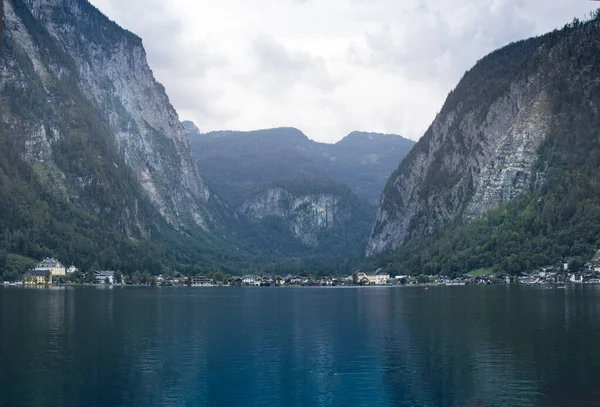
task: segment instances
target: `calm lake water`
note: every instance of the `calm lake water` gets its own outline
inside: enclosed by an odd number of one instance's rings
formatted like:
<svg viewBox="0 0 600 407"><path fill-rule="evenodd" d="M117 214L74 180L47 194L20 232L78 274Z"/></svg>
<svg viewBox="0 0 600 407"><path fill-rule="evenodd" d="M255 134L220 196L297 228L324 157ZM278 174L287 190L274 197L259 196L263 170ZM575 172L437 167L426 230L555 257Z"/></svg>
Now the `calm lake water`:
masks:
<svg viewBox="0 0 600 407"><path fill-rule="evenodd" d="M377 406L573 406L600 405L600 287L589 286L547 290L540 287L496 287L380 288L70 288L54 289L0 288L0 406Z"/></svg>

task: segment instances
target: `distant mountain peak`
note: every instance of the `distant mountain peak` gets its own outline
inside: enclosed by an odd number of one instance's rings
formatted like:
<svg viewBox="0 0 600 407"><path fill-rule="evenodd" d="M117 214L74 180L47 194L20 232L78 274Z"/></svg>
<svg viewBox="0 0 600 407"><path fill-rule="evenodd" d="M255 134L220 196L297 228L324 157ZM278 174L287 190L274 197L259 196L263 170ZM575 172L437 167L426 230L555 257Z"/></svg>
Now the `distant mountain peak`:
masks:
<svg viewBox="0 0 600 407"><path fill-rule="evenodd" d="M396 134L391 134L374 132L358 131L353 131L336 143L336 145L347 146L354 145L352 146L357 146L365 144L393 143L395 144L404 142L408 145L414 145L416 142Z"/></svg>
<svg viewBox="0 0 600 407"><path fill-rule="evenodd" d="M345 137L364 137L383 136L399 136L396 134L384 133L374 132L358 131L354 131L350 133Z"/></svg>

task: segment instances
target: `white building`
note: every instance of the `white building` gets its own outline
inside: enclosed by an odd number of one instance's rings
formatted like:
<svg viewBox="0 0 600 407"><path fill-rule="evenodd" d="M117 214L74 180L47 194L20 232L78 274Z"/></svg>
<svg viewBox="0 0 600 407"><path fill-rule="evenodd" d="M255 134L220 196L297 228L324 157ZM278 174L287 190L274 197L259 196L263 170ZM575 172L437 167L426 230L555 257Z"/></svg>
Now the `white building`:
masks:
<svg viewBox="0 0 600 407"><path fill-rule="evenodd" d="M255 286L260 286L260 279L254 276L244 276L242 279L242 284L246 285Z"/></svg>
<svg viewBox="0 0 600 407"><path fill-rule="evenodd" d="M583 276L580 274L574 274L570 276L570 280L572 283L576 283L579 284L583 283Z"/></svg>
<svg viewBox="0 0 600 407"><path fill-rule="evenodd" d="M66 271L67 274L70 274L78 271L78 269L73 265L71 265Z"/></svg>
<svg viewBox="0 0 600 407"><path fill-rule="evenodd" d="M111 285L114 284L114 271L95 271L94 274L94 279L96 284L107 284Z"/></svg>
<svg viewBox="0 0 600 407"><path fill-rule="evenodd" d="M378 272L375 274L367 274L363 272L359 272L357 275L357 279L358 283L362 284L375 285L383 285L387 284L390 279L390 274L382 272Z"/></svg>
<svg viewBox="0 0 600 407"><path fill-rule="evenodd" d="M60 276L66 276L66 270L64 266L57 260L53 258L46 258L36 266L34 270L39 271L50 272L53 277Z"/></svg>

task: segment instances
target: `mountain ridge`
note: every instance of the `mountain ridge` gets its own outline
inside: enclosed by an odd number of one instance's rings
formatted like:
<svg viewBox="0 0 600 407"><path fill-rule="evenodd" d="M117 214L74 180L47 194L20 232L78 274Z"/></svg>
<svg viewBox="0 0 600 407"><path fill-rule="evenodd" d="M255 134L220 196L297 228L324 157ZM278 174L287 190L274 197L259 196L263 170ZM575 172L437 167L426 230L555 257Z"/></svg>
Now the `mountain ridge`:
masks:
<svg viewBox="0 0 600 407"><path fill-rule="evenodd" d="M334 144L321 143L312 140L300 130L290 127L258 130L245 132L235 131L219 131L201 134L193 122L188 121L183 123L190 138L190 143L199 167L215 191L229 202L237 203L253 192L252 186L247 185L245 178L250 174L253 178L252 185L266 185L279 179L306 178L327 178L350 186L356 194L374 204L378 199L386 179L397 165L397 160L407 154L415 143L400 136L375 133L353 132Z"/></svg>

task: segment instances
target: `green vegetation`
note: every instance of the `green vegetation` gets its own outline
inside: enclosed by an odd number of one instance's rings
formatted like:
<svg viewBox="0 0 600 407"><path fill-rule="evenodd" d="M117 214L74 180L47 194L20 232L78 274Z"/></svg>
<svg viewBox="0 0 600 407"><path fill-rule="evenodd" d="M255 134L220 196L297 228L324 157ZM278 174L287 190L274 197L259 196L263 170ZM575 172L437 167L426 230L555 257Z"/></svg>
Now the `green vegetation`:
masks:
<svg viewBox="0 0 600 407"><path fill-rule="evenodd" d="M420 284L426 284L431 282L431 277L427 275L423 274L421 274L417 276L417 282Z"/></svg>
<svg viewBox="0 0 600 407"><path fill-rule="evenodd" d="M21 279L24 270L33 268L38 263L35 260L22 256L2 251L0 251L0 280L5 281L17 281Z"/></svg>
<svg viewBox="0 0 600 407"><path fill-rule="evenodd" d="M219 132L204 134L199 134L193 125L187 121L186 126L190 139L190 144L201 172L213 190L233 206L238 205L250 195L279 180L300 179L329 179L349 186L354 193L373 204L377 203L383 189L386 177L397 167L398 163L414 145L413 141L394 135L359 133L353 133L334 145L313 142L297 129L284 128L243 132Z"/></svg>
<svg viewBox="0 0 600 407"><path fill-rule="evenodd" d="M481 268L479 269L468 272L470 273L467 273L474 277L478 277L483 276L495 274L491 268Z"/></svg>

